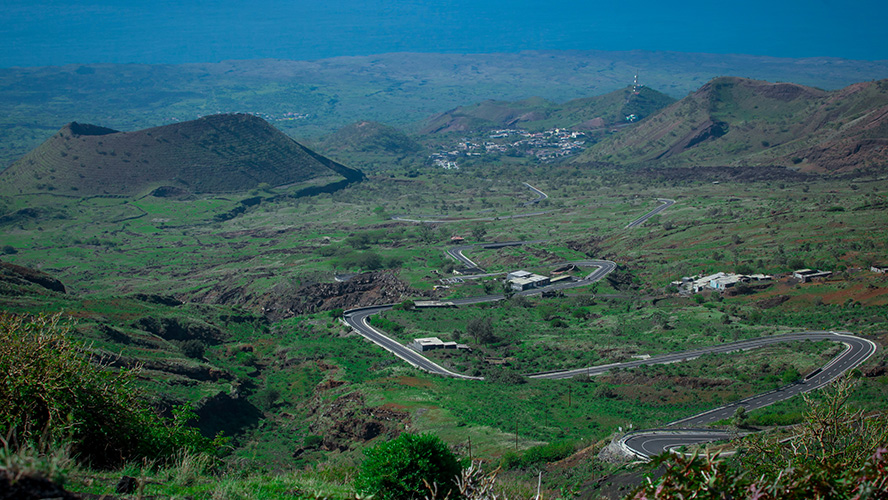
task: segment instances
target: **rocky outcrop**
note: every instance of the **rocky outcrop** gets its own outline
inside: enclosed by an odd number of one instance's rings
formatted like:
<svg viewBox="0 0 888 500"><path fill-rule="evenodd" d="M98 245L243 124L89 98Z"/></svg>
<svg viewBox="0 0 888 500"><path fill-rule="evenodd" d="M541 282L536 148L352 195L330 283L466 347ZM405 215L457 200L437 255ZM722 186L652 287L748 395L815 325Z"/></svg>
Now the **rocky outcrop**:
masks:
<svg viewBox="0 0 888 500"><path fill-rule="evenodd" d="M66 293L66 288L62 282L45 273L25 267L4 262L0 262L0 280L14 284L22 285L35 284L48 290L61 293Z"/></svg>
<svg viewBox="0 0 888 500"><path fill-rule="evenodd" d="M344 309L397 302L408 296L422 295L397 278L394 273L386 271L359 274L345 282L319 283L303 286L291 291L278 291L264 295L258 301L264 315L273 321L298 315L340 308Z"/></svg>
<svg viewBox="0 0 888 500"><path fill-rule="evenodd" d="M384 407L367 407L363 394L356 391L341 396L329 403L321 403L321 399L317 399L318 404L314 409L313 422L310 426L312 434L323 436L322 448L329 451L336 450L343 451L348 449L353 443L369 441L383 434L394 437L401 431L401 423L409 418L409 413L392 408Z"/></svg>
<svg viewBox="0 0 888 500"><path fill-rule="evenodd" d="M29 500L48 499L71 500L79 500L81 497L66 490L58 484L35 473L22 473L6 468L0 468L0 500Z"/></svg>
<svg viewBox="0 0 888 500"><path fill-rule="evenodd" d="M211 344L217 344L226 338L227 336L223 331L216 327L206 323L173 318L158 318L151 316L141 318L134 323L133 327L146 331L167 340L173 340L180 341L196 339Z"/></svg>

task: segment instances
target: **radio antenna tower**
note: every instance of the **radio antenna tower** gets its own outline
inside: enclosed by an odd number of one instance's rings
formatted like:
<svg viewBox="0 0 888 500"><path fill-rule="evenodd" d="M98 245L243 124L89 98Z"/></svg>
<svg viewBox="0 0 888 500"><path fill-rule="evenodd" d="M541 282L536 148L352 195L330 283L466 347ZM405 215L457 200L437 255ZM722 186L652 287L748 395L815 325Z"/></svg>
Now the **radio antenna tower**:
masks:
<svg viewBox="0 0 888 500"><path fill-rule="evenodd" d="M633 90L633 94L638 95L638 86L639 88L638 79L638 72L637 69L634 77Z"/></svg>

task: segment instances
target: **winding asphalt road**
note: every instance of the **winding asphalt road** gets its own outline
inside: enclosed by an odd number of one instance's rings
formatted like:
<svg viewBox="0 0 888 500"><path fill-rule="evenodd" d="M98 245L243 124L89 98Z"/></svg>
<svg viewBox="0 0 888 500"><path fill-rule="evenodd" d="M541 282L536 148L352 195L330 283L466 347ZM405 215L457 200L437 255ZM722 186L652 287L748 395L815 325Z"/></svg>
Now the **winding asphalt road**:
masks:
<svg viewBox="0 0 888 500"><path fill-rule="evenodd" d="M361 335L375 343L413 366L433 374L464 379L482 380L482 377L474 377L450 371L386 335L369 324L369 316L391 309L395 304L374 306L352 309L344 312L344 321ZM614 270L617 265L611 261L599 260L585 260L569 262L579 267L595 267L596 269L581 280L571 282L559 283L546 287L518 292L515 294L525 296L540 294L545 291L551 291L586 286L601 279ZM457 306L499 301L505 299L504 294L496 294L447 301Z"/></svg>
<svg viewBox="0 0 888 500"><path fill-rule="evenodd" d="M660 206L631 222L625 227L626 229L633 228L639 226L655 215L660 213L668 208L674 204L675 204L675 200L669 199L657 199L661 204Z"/></svg>
<svg viewBox="0 0 888 500"><path fill-rule="evenodd" d="M477 248L493 249L514 246L519 246L529 244L542 243L548 240L533 240L529 241L518 241L494 243L469 244L452 246L445 249L445 253L452 258L468 267L479 268L476 263L465 256L462 252Z"/></svg>
<svg viewBox="0 0 888 500"><path fill-rule="evenodd" d="M779 343L824 340L842 343L847 347L826 365L810 374L803 380L670 423L666 428L642 430L628 433L620 439L619 444L624 451L644 460L677 447L697 443L729 439L735 435L727 431L696 427L731 418L740 406L748 411L757 409L824 386L844 373L860 365L876 352L876 344L847 332L809 331L727 343L695 350L652 357L647 359L567 370L528 374L528 378L557 380L583 376L600 375L616 368L630 368L638 366L682 362L712 353L725 353L755 349ZM412 365L429 373L456 378L478 380L482 378L452 372L392 339L370 325L368 319L372 315L392 308L393 304L347 310L343 319L358 333ZM596 267L594 271L582 279L519 292L515 295L531 295L589 285L603 278L617 267L614 262L602 260L585 260L565 263L583 267ZM545 240L453 246L446 250L448 255L469 267L478 267L462 253L475 247L492 248L537 243ZM629 224L626 228L636 227L675 203L669 199L659 199L661 205ZM505 296L498 294L449 301L456 306L503 300ZM545 196L542 192L525 183L527 187Z"/></svg>

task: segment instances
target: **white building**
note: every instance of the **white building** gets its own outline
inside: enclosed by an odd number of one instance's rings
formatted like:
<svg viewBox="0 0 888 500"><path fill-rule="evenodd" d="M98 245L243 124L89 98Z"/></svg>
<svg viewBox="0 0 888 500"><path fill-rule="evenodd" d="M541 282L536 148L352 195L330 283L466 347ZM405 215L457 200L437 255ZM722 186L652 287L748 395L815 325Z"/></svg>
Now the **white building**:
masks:
<svg viewBox="0 0 888 500"><path fill-rule="evenodd" d="M457 342L449 341L443 341L436 337L429 337L427 338L416 338L408 347L418 352L423 352L438 349L462 349L467 350L470 348L465 344L458 344Z"/></svg>
<svg viewBox="0 0 888 500"><path fill-rule="evenodd" d="M536 288L544 287L550 284L550 278L545 276L535 274L522 270L507 273L507 280L513 290L520 291Z"/></svg>

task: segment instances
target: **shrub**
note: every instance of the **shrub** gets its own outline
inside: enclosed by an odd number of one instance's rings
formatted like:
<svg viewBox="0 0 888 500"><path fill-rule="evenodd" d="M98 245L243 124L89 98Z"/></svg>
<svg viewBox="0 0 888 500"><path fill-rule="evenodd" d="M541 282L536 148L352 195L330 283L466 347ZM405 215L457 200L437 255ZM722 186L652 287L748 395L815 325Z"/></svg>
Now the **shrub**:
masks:
<svg viewBox="0 0 888 500"><path fill-rule="evenodd" d="M181 449L198 452L213 451L216 443L202 437L196 429L185 425L195 416L188 408L175 409L173 421L167 421L152 411L135 385L137 370L113 371L102 365L100 360L68 337L70 326L63 324L58 316L21 317L4 314L0 316L0 373L4 373L4 383L0 384L0 427L10 436L12 448L36 444L49 447L70 440L72 452L82 461L98 467L106 467L141 458L168 460Z"/></svg>
<svg viewBox="0 0 888 500"><path fill-rule="evenodd" d="M304 438L303 446L310 449L319 448L323 443L323 437L316 435L309 435Z"/></svg>
<svg viewBox="0 0 888 500"><path fill-rule="evenodd" d="M457 458L437 436L430 434L401 434L398 438L378 445L365 451L366 458L355 481L355 488L359 493L374 495L374 498L385 500L396 500L414 498L421 498L430 492L425 484L436 485L438 493L444 498L455 489L455 480L459 475L462 468Z"/></svg>
<svg viewBox="0 0 888 500"><path fill-rule="evenodd" d="M528 449L524 452L521 460L522 466L527 467L541 463L548 463L557 461L567 457L574 453L576 446L574 441L557 441L545 445L535 446Z"/></svg>
<svg viewBox="0 0 888 500"><path fill-rule="evenodd" d="M205 353L206 348L205 344L201 341L196 339L192 339L186 341L181 344L181 350L184 355L190 358L197 359L202 359Z"/></svg>
<svg viewBox="0 0 888 500"><path fill-rule="evenodd" d="M4 254L9 255L18 253L17 252L17 251L13 246L9 245L4 245L0 251Z"/></svg>
<svg viewBox="0 0 888 500"><path fill-rule="evenodd" d="M260 391L256 394L256 401L259 407L267 411L272 409L280 398L281 394L279 390L272 388L267 388Z"/></svg>

